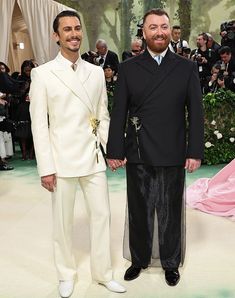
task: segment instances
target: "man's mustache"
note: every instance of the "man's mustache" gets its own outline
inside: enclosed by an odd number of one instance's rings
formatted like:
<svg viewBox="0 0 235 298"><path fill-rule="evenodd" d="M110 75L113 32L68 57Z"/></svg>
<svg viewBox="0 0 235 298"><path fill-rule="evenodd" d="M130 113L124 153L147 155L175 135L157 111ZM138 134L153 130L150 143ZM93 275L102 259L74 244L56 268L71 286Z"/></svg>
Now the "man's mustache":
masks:
<svg viewBox="0 0 235 298"><path fill-rule="evenodd" d="M75 40L80 41L82 40L78 37L73 37L66 39L66 41L70 41Z"/></svg>
<svg viewBox="0 0 235 298"><path fill-rule="evenodd" d="M165 40L167 39L167 37L163 35L155 35L151 38L155 40L156 39L161 38Z"/></svg>

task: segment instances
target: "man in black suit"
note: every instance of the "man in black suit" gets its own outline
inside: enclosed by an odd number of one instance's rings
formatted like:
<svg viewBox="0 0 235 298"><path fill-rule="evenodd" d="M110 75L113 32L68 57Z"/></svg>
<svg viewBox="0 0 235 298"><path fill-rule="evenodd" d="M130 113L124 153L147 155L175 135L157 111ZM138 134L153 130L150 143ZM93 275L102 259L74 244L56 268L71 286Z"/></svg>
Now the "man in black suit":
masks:
<svg viewBox="0 0 235 298"><path fill-rule="evenodd" d="M128 59L139 55L140 53L141 55L142 50L142 46L143 44L142 39L138 38L137 38L133 40L132 39L131 46L131 51L124 51L122 54L122 61L124 61Z"/></svg>
<svg viewBox="0 0 235 298"><path fill-rule="evenodd" d="M119 60L117 55L115 52L108 50L108 47L106 41L102 39L98 39L96 43L97 54L96 63L104 68L108 65L111 65L116 73L117 73L119 62Z"/></svg>
<svg viewBox="0 0 235 298"><path fill-rule="evenodd" d="M185 168L191 173L199 167L203 156L203 121L202 98L197 68L195 63L171 52L168 48L170 40L170 27L168 14L163 9L152 9L146 13L143 19L143 34L147 47L144 53L120 64L112 114L111 119L107 149L108 166L113 170L126 164L129 228L129 242L132 265L127 270L124 277L125 281L137 278L142 268L146 268L151 262L151 258L155 258L153 251L157 246L157 238L161 264L165 272L165 278L168 285L173 286L177 284L180 277L178 268L183 262L182 224L183 220L183 194L185 178ZM158 235L156 239L154 225L158 222ZM129 121L125 132L127 116ZM188 126L186 126L186 113L188 121Z"/></svg>

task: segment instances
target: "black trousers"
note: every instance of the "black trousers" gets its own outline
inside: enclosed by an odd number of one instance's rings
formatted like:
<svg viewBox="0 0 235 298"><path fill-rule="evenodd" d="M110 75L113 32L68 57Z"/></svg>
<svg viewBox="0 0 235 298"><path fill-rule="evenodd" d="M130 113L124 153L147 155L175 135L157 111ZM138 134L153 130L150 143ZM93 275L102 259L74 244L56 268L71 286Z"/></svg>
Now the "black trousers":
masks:
<svg viewBox="0 0 235 298"><path fill-rule="evenodd" d="M185 177L185 171L183 166L167 167L157 167L140 164L126 164L127 180L128 211L129 221L129 242L132 264L139 267L147 267L150 262L152 253L154 223L155 215L157 214L158 225L159 251L161 263L163 269L174 269L178 268L181 261L181 230L182 210L183 196Z"/></svg>

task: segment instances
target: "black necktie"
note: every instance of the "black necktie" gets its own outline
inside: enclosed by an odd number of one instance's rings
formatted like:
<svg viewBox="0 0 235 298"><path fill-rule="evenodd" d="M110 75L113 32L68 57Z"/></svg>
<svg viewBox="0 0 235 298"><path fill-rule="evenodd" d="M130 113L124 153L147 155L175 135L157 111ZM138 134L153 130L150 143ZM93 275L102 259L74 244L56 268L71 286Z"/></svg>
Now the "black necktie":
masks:
<svg viewBox="0 0 235 298"><path fill-rule="evenodd" d="M175 53L177 52L177 46L178 42L171 41L171 44Z"/></svg>

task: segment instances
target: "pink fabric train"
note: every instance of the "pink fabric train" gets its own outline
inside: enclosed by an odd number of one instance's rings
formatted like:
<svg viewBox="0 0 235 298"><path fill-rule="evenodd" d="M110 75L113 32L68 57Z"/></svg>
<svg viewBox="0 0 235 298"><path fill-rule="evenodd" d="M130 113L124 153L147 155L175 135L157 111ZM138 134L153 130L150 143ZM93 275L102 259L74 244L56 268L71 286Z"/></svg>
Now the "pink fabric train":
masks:
<svg viewBox="0 0 235 298"><path fill-rule="evenodd" d="M193 208L198 209L204 212L220 216L231 217L235 221L235 159L234 159L226 166L213 177L211 178L202 178L197 180L191 185L187 188L186 195L187 201L187 205Z"/></svg>

